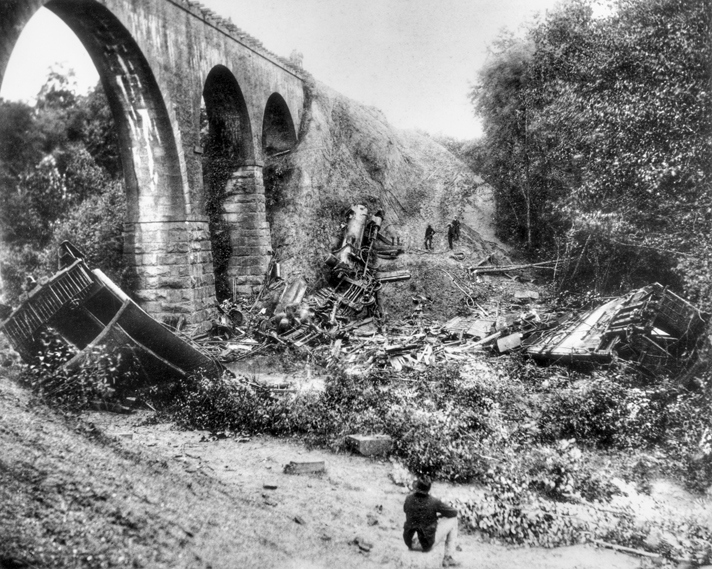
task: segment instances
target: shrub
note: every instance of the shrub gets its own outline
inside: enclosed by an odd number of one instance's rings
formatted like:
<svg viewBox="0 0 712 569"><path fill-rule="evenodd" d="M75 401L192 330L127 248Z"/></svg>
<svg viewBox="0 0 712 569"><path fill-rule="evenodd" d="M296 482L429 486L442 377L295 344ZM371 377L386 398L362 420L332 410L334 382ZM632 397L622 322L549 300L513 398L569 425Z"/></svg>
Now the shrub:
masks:
<svg viewBox="0 0 712 569"><path fill-rule="evenodd" d="M592 467L573 439L559 441L554 447L536 447L524 461L526 465L526 475L529 481L528 487L553 500L578 501L584 499L590 501L608 501L614 495L619 493L618 488L609 481L605 474Z"/></svg>
<svg viewBox="0 0 712 569"><path fill-rule="evenodd" d="M192 377L182 382L173 410L177 422L183 427L221 431L226 430L301 436L309 443L344 451L346 436L356 433L368 434L383 433L391 435L395 441L393 451L414 472L459 481L473 480L484 472L483 454L491 435L499 431L490 423L498 420L498 412L489 387L472 381L464 382L456 366L442 366L420 373L414 373L404 381L397 379L386 380L378 373L359 378L338 374L327 379L324 392L300 393L290 397L273 395L269 390L249 384L244 379Z"/></svg>
<svg viewBox="0 0 712 569"><path fill-rule="evenodd" d="M71 372L62 366L74 356L76 352L51 330L47 329L40 334L40 342L43 346L34 363L30 365L24 379L35 392L63 408L76 411L84 409L94 402L118 399L125 390L134 386L139 376L137 361L132 353L104 346L96 346L86 351L81 366Z"/></svg>
<svg viewBox="0 0 712 569"><path fill-rule="evenodd" d="M462 517L469 528L514 544L527 544L533 546L554 547L576 543L587 526L576 518L569 516L568 508L539 498L529 488L529 482L506 468L489 471L488 489L483 496L458 503Z"/></svg>
<svg viewBox="0 0 712 569"><path fill-rule="evenodd" d="M265 389L255 387L244 382L235 381L225 375L217 378L212 378L199 374L181 380L174 412L176 421L180 427L214 431L229 431L254 433L269 432L273 423L278 400Z"/></svg>

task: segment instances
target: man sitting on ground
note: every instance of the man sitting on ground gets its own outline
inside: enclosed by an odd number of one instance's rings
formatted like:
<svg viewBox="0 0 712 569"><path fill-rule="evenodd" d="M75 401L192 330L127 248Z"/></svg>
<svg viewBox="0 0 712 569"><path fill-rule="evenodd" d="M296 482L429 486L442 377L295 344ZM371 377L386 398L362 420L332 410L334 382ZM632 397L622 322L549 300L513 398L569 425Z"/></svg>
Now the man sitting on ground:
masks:
<svg viewBox="0 0 712 569"><path fill-rule="evenodd" d="M432 484L428 476L419 478L415 484L414 492L407 497L404 504L404 509L406 516L403 535L404 540L409 549L414 549L413 538L416 533L423 552L428 552L436 545L444 541L445 545L444 557L442 563L443 567L453 567L461 565L453 559L452 552L457 537L458 523L457 517L458 511L436 498L428 495Z"/></svg>

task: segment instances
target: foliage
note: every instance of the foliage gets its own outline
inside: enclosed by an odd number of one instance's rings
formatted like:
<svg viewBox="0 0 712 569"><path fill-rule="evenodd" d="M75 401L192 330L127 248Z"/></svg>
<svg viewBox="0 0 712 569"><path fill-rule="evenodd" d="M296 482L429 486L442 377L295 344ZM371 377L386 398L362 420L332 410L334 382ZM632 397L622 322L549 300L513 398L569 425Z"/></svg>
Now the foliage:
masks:
<svg viewBox="0 0 712 569"><path fill-rule="evenodd" d="M62 367L67 362L77 353L49 328L41 333L40 341L42 348L38 354L35 362L28 367L25 380L35 392L63 408L76 411L84 409L94 402L109 400L117 396L120 392L134 385L139 375L137 362L132 354L105 346L95 346L86 352L84 360L76 370L70 371Z"/></svg>
<svg viewBox="0 0 712 569"><path fill-rule="evenodd" d="M559 503L532 490L532 479L508 467L489 471L487 487L484 493L465 500L460 500L456 503L467 528L510 543L544 547L557 547L594 539L648 551L652 550L668 559L690 559L699 565L709 563L712 553L710 529L694 520L665 519L655 523L640 521L632 511L623 509L610 510L588 503L577 505Z"/></svg>
<svg viewBox="0 0 712 569"><path fill-rule="evenodd" d="M70 240L84 252L90 266L99 266L113 280L124 285L122 277L125 271L126 263L123 254L123 223L126 216L126 196L123 184L116 180L106 180L102 193L87 198L54 225L51 244L43 251L42 260L44 269L52 271L56 268L56 253L58 245L65 240Z"/></svg>
<svg viewBox="0 0 712 569"><path fill-rule="evenodd" d="M183 427L214 431L229 431L253 433L270 432L278 405L278 400L272 396L267 389L259 388L242 381L234 381L226 375L216 378L210 378L200 374L182 380L173 412L178 424Z"/></svg>
<svg viewBox="0 0 712 569"><path fill-rule="evenodd" d="M503 472L497 473L491 471L488 489L482 497L458 503L462 518L471 530L478 530L491 537L495 537L511 543L547 547L555 547L579 542L581 533L587 526L569 515L569 508L538 497L528 487L527 481Z"/></svg>
<svg viewBox="0 0 712 569"><path fill-rule="evenodd" d="M56 270L56 243L68 237L86 250L91 250L91 260L114 275L120 274L123 267L121 257L121 224L126 209L118 176L121 170L116 134L107 100L99 86L85 96L77 95L70 74L54 68L39 93L35 107L20 103L0 102L0 239L4 245L0 259L0 269L5 293L10 300L21 293L26 274L51 273Z"/></svg>
<svg viewBox="0 0 712 569"><path fill-rule="evenodd" d="M497 198L497 220L502 237L526 243L532 250L543 247L547 253L576 258L561 277L570 280L590 280L600 291L652 279L685 286L694 300L708 307L710 261L705 237L712 227L708 190L712 177L709 156L712 149L712 94L709 89L710 27L712 8L709 0L617 0L608 15L595 18L595 0L571 0L530 25L523 38L504 35L493 45L493 54L471 95L474 105L484 120L485 140L479 157L485 178L494 186Z"/></svg>
<svg viewBox="0 0 712 569"><path fill-rule="evenodd" d="M709 398L704 389L694 393L688 392L678 385L664 381L648 386L626 385L627 379L619 375L605 376L598 374L593 381L580 382L576 385L559 390L551 395L543 407L539 420L539 426L542 439L548 441L571 438L599 447L614 447L622 449L643 448L658 445L667 446L670 452L679 458L695 456L699 453L694 450L706 431L710 429L709 410ZM708 485L712 477L704 476Z"/></svg>
<svg viewBox="0 0 712 569"><path fill-rule="evenodd" d="M619 493L618 489L600 472L591 468L589 462L576 444L575 439L562 439L550 447L544 447L536 448L532 454L531 464L527 467L528 488L536 491L547 498L559 501L578 501L582 500L593 501L608 501L614 495Z"/></svg>

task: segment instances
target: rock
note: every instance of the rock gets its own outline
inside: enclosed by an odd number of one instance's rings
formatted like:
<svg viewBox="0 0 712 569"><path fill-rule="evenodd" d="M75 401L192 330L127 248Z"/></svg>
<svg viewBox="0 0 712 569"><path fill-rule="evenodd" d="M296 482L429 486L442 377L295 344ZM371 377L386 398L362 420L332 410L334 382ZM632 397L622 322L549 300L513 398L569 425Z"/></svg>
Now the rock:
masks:
<svg viewBox="0 0 712 569"><path fill-rule="evenodd" d="M360 550L364 552L370 552L374 545L370 543L363 538L361 537L357 537L351 542L356 545L357 545Z"/></svg>
<svg viewBox="0 0 712 569"><path fill-rule="evenodd" d="M273 483L264 483L263 485L263 489L271 490L275 490L279 487L275 484Z"/></svg>
<svg viewBox="0 0 712 569"><path fill-rule="evenodd" d="M539 300L539 293L535 291L529 290L525 291L516 291L514 295L516 300L520 302L531 300Z"/></svg>
<svg viewBox="0 0 712 569"><path fill-rule="evenodd" d="M347 446L364 456L371 456L387 454L390 450L392 445L392 440L390 436L382 434L377 435L350 435L346 438Z"/></svg>
<svg viewBox="0 0 712 569"><path fill-rule="evenodd" d="M502 338L497 341L497 346L500 353L506 353L520 346L521 346L521 340L522 338L521 333L518 332Z"/></svg>
<svg viewBox="0 0 712 569"><path fill-rule="evenodd" d="M300 516L296 515L293 519L295 522L301 525L306 525L306 521Z"/></svg>

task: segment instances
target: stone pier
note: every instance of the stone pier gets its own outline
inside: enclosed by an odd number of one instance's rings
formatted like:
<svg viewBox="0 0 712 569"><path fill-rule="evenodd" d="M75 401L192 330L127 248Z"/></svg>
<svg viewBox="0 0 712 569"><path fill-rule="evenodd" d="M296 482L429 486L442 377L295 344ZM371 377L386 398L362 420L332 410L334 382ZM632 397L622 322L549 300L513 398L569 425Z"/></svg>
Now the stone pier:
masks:
<svg viewBox="0 0 712 569"><path fill-rule="evenodd" d="M201 323L209 320L214 307L215 278L213 272L211 246L207 221L187 221L173 222L162 221L158 222L136 222L124 224L124 253L127 258L127 265L133 268L132 283L133 295L143 308L158 320L173 324L182 316L190 323Z"/></svg>
<svg viewBox="0 0 712 569"><path fill-rule="evenodd" d="M230 241L232 252L228 267L228 276L231 287L234 279L236 291L241 294L248 294L257 290L262 283L269 264L271 248L270 226L266 219L265 194L262 173L262 166L255 164L240 167L232 176L226 187L226 196L222 206L222 218L230 226Z"/></svg>

